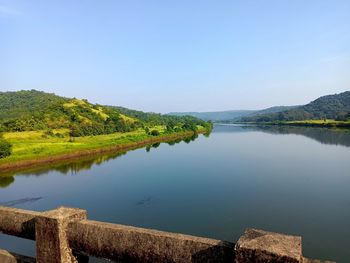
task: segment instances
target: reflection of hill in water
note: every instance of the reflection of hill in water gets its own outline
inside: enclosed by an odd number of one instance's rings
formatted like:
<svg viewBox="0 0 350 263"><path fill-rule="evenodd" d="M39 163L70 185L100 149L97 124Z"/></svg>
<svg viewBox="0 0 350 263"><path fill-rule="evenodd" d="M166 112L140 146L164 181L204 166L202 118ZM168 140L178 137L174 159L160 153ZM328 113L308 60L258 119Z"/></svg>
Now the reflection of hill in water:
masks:
<svg viewBox="0 0 350 263"><path fill-rule="evenodd" d="M110 160L117 158L118 156L126 154L125 152L121 152L113 154L105 155L89 157L84 157L80 159L69 160L65 161L61 161L55 164L44 165L39 167L27 169L20 171L8 172L0 175L10 176L17 175L39 176L47 173L51 171L55 171L59 172L63 174L75 174L82 170L86 170L90 169L94 164L99 165L104 162Z"/></svg>
<svg viewBox="0 0 350 263"><path fill-rule="evenodd" d="M14 177L12 176L7 176L1 177L0 175L0 188L5 188L7 187L15 181Z"/></svg>
<svg viewBox="0 0 350 263"><path fill-rule="evenodd" d="M14 171L10 172L0 173L0 188L5 188L12 184L15 180L14 175L34 176L38 176L47 174L48 172L55 171L65 175L70 174L75 174L81 171L91 169L93 165L99 165L103 163L117 158L122 155L124 155L128 152L124 151L125 152L110 153L108 154L96 155L88 157L83 157L80 159L61 161L55 164L51 164L45 165L39 167L28 169L21 171ZM193 136L189 137L166 142L162 142L168 144L172 146L183 141L186 143L193 141L199 136L197 134ZM157 148L162 143L154 143L154 144L146 146L146 151L149 152L153 148Z"/></svg>
<svg viewBox="0 0 350 263"><path fill-rule="evenodd" d="M262 126L256 129L273 134L291 134L302 135L309 138L313 139L323 144L340 145L350 147L350 131L346 130L333 129L323 128L302 127L284 126L278 126L274 127L270 126Z"/></svg>
<svg viewBox="0 0 350 263"><path fill-rule="evenodd" d="M340 145L350 147L350 130L344 129L334 129L328 128L310 127L284 126L270 125L266 126L250 125L234 125L230 126L226 125L219 125L215 127L215 132L239 132L256 131L260 131L265 132L271 134L291 134L302 135L309 138L313 139L323 144Z"/></svg>

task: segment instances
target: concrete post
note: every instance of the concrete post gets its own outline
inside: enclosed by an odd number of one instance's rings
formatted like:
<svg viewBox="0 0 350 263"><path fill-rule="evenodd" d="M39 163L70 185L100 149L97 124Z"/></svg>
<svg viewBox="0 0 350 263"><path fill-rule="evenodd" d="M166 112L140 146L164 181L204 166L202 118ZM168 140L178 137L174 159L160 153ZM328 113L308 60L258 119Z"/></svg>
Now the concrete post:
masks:
<svg viewBox="0 0 350 263"><path fill-rule="evenodd" d="M236 256L235 263L267 262L282 263L302 263L303 261L301 243L301 237L281 234L255 229L247 229L244 234L240 238L236 244L235 249Z"/></svg>
<svg viewBox="0 0 350 263"><path fill-rule="evenodd" d="M72 263L78 262L69 246L66 231L69 223L79 221L87 218L87 212L84 210L72 208L60 207L57 209L45 212L36 217L35 227L36 235L36 251L37 263Z"/></svg>

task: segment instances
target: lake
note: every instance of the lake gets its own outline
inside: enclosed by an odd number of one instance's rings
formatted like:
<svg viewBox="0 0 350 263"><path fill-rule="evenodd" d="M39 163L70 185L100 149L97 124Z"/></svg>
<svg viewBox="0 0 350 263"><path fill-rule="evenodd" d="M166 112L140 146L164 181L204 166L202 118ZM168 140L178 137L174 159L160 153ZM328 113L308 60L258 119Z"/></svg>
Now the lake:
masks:
<svg viewBox="0 0 350 263"><path fill-rule="evenodd" d="M117 154L84 159L31 171L20 172L0 178L0 204L14 207L40 211L54 208L61 205L86 209L91 219L221 239L235 242L247 227L251 227L303 236L303 256L315 258L330 259L345 263L350 261L350 131L319 128L292 127L222 126L217 124L209 137L201 135L195 140L189 140L176 143L164 143L131 151L125 154ZM7 236L0 234L0 247L27 255L34 255L34 242Z"/></svg>

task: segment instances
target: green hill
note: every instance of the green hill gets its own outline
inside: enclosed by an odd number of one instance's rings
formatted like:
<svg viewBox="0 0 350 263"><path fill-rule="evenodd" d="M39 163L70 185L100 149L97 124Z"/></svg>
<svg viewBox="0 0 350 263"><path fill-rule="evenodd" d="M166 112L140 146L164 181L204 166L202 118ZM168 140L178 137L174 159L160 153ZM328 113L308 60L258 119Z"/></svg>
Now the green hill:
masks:
<svg viewBox="0 0 350 263"><path fill-rule="evenodd" d="M240 118L239 121L246 122L264 122L295 121L312 120L329 119L341 121L345 121L350 119L350 90L342 93L338 94L324 96L317 99L313 101L306 105L283 111L275 113L261 114L256 115L252 116L248 116Z"/></svg>
<svg viewBox="0 0 350 263"><path fill-rule="evenodd" d="M79 136L105 134L109 134L115 132L126 132L135 130L141 127L147 126L164 125L171 128L192 129L198 125L207 125L204 121L191 117L181 117L164 115L131 110L122 107L104 106L90 103L86 100L82 100L74 98L67 98L40 91L32 90L28 91L6 92L0 92L0 131L26 131L45 130L65 128L69 128L74 136Z"/></svg>

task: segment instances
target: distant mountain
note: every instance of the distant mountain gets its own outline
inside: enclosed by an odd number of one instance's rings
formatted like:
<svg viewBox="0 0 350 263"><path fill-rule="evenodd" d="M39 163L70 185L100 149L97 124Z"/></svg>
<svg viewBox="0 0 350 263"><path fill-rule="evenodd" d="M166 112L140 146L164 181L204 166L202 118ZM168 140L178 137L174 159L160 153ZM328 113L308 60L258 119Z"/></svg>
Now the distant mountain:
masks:
<svg viewBox="0 0 350 263"><path fill-rule="evenodd" d="M202 120L197 119L193 117L184 117L170 116L153 113L148 113L126 109L121 107L105 106L91 103L84 99L68 98L63 97L50 93L34 90L25 90L14 92L0 92L0 131L14 131L45 130L63 128L69 128L74 130L77 136L104 134L115 132L123 132L135 130L140 127L156 125L162 125L186 127L205 124Z"/></svg>
<svg viewBox="0 0 350 263"><path fill-rule="evenodd" d="M170 115L183 116L193 116L201 119L207 121L212 120L210 121L219 122L224 122L237 120L243 117L253 116L258 115L270 113L274 113L283 111L291 109L296 107L298 106L275 106L277 107L273 107L261 110L231 110L227 111L207 112L179 112L169 113Z"/></svg>
<svg viewBox="0 0 350 263"><path fill-rule="evenodd" d="M290 110L299 107L299 105L297 106L276 106L268 108L254 112L251 116L254 115L260 115L274 113L278 113L280 112Z"/></svg>
<svg viewBox="0 0 350 263"><path fill-rule="evenodd" d="M177 112L169 113L169 115L184 116L192 116L207 121L211 120L212 121L219 121L230 120L238 118L252 114L257 111L251 110L231 110L227 111L207 112Z"/></svg>
<svg viewBox="0 0 350 263"><path fill-rule="evenodd" d="M236 110L212 112L182 112L170 113L171 115L184 116L188 115L196 117L206 121L209 120L216 122L222 122L226 123L235 122L267 122L290 121L312 120L325 119L343 120L344 121L350 119L350 90L342 93L331 95L323 96L313 101L306 105L296 106L278 106L260 110Z"/></svg>
<svg viewBox="0 0 350 263"><path fill-rule="evenodd" d="M282 111L273 113L257 114L252 115L254 116L244 116L239 119L239 121L248 122L265 122L288 121L313 120L318 119L324 119L345 120L350 119L350 90L342 93L338 94L324 96L317 99L309 103L309 104Z"/></svg>

